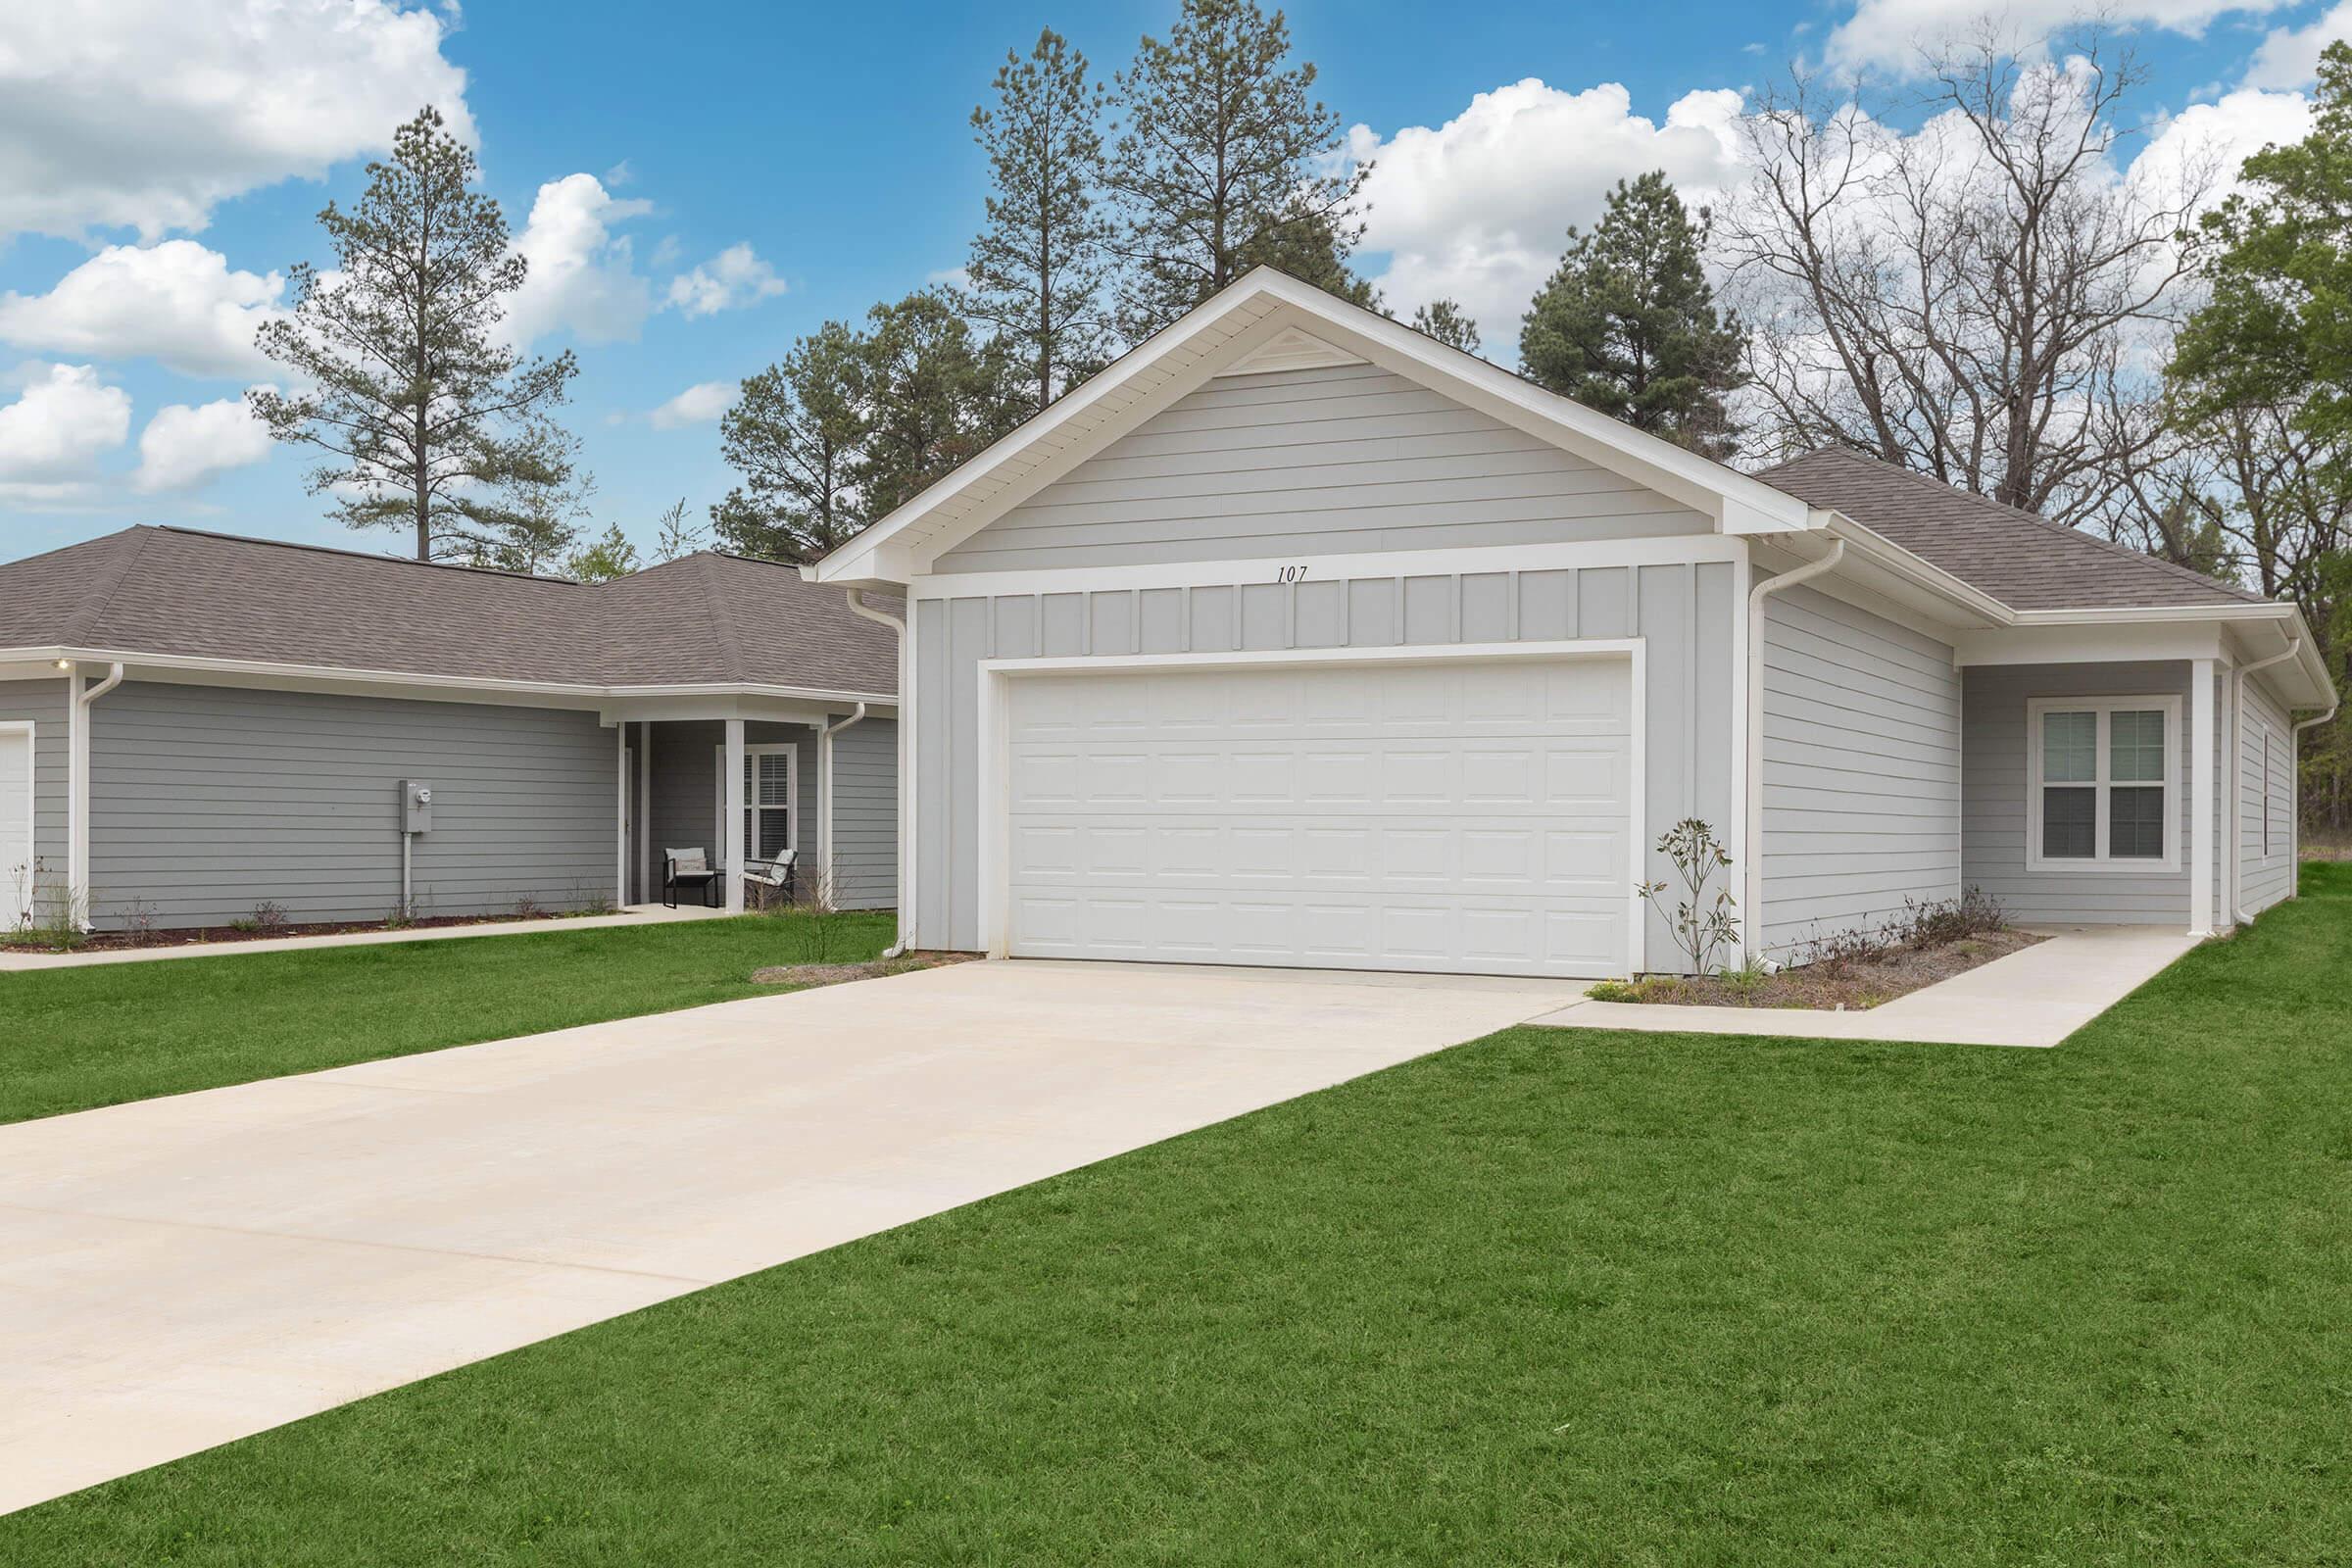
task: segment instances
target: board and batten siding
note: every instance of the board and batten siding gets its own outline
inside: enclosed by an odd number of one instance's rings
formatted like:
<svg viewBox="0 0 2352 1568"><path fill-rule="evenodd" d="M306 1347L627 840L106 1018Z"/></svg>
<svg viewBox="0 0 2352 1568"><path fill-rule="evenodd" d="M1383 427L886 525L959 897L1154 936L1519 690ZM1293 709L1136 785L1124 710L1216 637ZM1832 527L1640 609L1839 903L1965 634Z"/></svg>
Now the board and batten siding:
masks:
<svg viewBox="0 0 2352 1568"><path fill-rule="evenodd" d="M0 721L32 724L33 863L27 866L0 865L0 903L9 906L0 918L12 917L20 896L63 887L68 878L69 712L70 697L67 680L61 679L0 682ZM37 898L32 902L36 917L48 912Z"/></svg>
<svg viewBox="0 0 2352 1568"><path fill-rule="evenodd" d="M1646 663L1644 834L1649 841L1682 816L1731 821L1737 568L1729 563L1703 563L1114 590L915 599L914 615L918 788L915 799L917 866L913 939L917 946L967 951L978 949L978 663L985 660L1592 639L1643 638ZM1670 969L1675 949L1664 919L1652 915L1646 938L1650 966ZM1663 859L1653 856L1652 877L1671 874Z"/></svg>
<svg viewBox="0 0 2352 1568"><path fill-rule="evenodd" d="M1999 900L2011 919L2023 924L2114 923L2184 924L2189 919L2191 787L2187 758L2180 758L2180 787L2171 821L2180 852L2179 868L2170 872L2104 872L2093 869L2028 869L2030 780L2028 703L2032 698L2175 696L2180 699L2180 730L2172 743L2184 747L2191 720L2191 662L2184 661L2130 662L1971 666L1965 670L1963 708L1963 880ZM2228 730L2217 704L2217 747L2227 744ZM2225 835L2214 835L2218 855Z"/></svg>
<svg viewBox="0 0 2352 1568"><path fill-rule="evenodd" d="M2238 777L2239 910L2251 916L2293 895L2292 836L2295 784L2290 724L2287 713L2260 688L2258 676L2244 681L2244 706Z"/></svg>
<svg viewBox="0 0 2352 1568"><path fill-rule="evenodd" d="M91 709L91 914L100 926L117 925L135 901L162 926L227 924L271 902L293 922L382 919L400 901L399 783L412 778L434 786L433 829L414 840L413 896L419 915L503 913L524 899L551 910L613 898L617 824L615 733L589 711L128 681Z"/></svg>
<svg viewBox="0 0 2352 1568"><path fill-rule="evenodd" d="M932 568L943 573L1274 558L1708 533L1708 520L1650 489L1383 368L1358 365L1218 377L1174 404L943 556Z"/></svg>
<svg viewBox="0 0 2352 1568"><path fill-rule="evenodd" d="M1762 634L1763 948L1785 961L1809 936L1875 928L1902 910L1906 899L1923 904L1958 895L1961 877L1961 682L1949 645L1801 585L1765 600Z"/></svg>

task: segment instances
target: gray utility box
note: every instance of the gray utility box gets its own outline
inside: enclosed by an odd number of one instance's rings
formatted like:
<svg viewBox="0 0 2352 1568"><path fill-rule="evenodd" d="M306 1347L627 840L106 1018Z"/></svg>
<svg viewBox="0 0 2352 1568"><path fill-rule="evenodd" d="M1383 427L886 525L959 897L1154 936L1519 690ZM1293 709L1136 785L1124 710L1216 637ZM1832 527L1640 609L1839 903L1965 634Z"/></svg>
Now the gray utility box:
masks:
<svg viewBox="0 0 2352 1568"><path fill-rule="evenodd" d="M402 831L408 834L429 833L432 827L433 789L429 782L421 780L403 780L400 785Z"/></svg>

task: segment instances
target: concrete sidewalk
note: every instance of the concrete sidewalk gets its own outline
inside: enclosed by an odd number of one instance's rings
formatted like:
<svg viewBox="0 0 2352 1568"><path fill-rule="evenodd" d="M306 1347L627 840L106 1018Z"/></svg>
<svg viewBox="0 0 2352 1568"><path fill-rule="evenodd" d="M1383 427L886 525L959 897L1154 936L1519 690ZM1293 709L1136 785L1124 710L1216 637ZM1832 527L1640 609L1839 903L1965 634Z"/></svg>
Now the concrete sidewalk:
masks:
<svg viewBox="0 0 2352 1568"><path fill-rule="evenodd" d="M526 920L489 920L475 924L344 933L55 954L0 951L0 973L159 960L313 950L643 925L724 917L725 910L690 906L672 908L658 904L631 906L610 915L554 917Z"/></svg>
<svg viewBox="0 0 2352 1568"><path fill-rule="evenodd" d="M2054 1047L2196 946L2198 942L2173 927L2073 927L2051 933L2049 940L1864 1011L1604 1003L1585 1000L1532 1021L1540 1024L1573 1028L2028 1047Z"/></svg>
<svg viewBox="0 0 2352 1568"><path fill-rule="evenodd" d="M27 1504L1258 1108L1556 1009L1577 995L1575 983L1090 964L978 962L392 1059L0 1127L0 1511Z"/></svg>

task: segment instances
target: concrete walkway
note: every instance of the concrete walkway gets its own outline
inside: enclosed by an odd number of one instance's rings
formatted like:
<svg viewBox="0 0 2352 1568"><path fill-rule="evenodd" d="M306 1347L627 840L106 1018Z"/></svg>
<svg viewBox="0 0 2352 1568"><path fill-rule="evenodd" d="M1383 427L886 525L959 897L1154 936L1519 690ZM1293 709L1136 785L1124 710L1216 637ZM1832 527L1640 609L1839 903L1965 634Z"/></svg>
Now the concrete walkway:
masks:
<svg viewBox="0 0 2352 1568"><path fill-rule="evenodd" d="M446 1051L0 1127L0 1511L24 1505L1331 1085L1560 1007L1581 989L1572 983L1027 962L976 963Z"/></svg>
<svg viewBox="0 0 2352 1568"><path fill-rule="evenodd" d="M2197 945L2196 941L2172 927L2080 927L2054 931L2049 940L1869 1009L1846 1011L1601 1003L1586 1000L1533 1021L1560 1027L1880 1041L2046 1047L2057 1045Z"/></svg>
<svg viewBox="0 0 2352 1568"><path fill-rule="evenodd" d="M660 904L629 906L611 915L489 921L477 924L331 934L55 954L0 951L0 973L130 962L434 941L492 936L606 928L723 917L724 910L688 906L673 909Z"/></svg>

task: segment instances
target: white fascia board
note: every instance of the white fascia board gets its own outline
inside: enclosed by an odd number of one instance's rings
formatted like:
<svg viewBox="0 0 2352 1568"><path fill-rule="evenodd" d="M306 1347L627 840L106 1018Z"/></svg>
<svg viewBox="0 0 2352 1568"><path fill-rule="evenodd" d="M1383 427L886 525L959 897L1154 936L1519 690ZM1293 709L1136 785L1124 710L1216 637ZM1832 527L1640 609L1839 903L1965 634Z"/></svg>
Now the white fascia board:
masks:
<svg viewBox="0 0 2352 1568"><path fill-rule="evenodd" d="M1949 609L1941 618L1963 625L1998 625L2010 623L2017 613L1987 594L1839 513L1828 512L1826 525L1831 535L1847 543L1847 551L1841 570L1849 572L1864 565L1877 568L1892 579L1921 590Z"/></svg>
<svg viewBox="0 0 2352 1568"><path fill-rule="evenodd" d="M2020 628L2095 628L2141 629L2161 638L2165 627L2192 629L2201 634L2194 644L2213 651L2191 655L2152 655L2147 657L2227 657L2232 642L2246 661L2282 651L2292 639L2301 643L2297 658L2255 678L2292 708L2324 707L2334 701L2334 687L2300 608L2290 601L2265 601L2178 607L2107 607L2015 612L2015 624ZM2157 646L2187 645L2182 639Z"/></svg>
<svg viewBox="0 0 2352 1568"><path fill-rule="evenodd" d="M2157 662L2219 658L2221 650L2221 628L2214 623L2171 622L2074 623L2001 627L1965 632L1956 647L1956 662L1962 666Z"/></svg>

